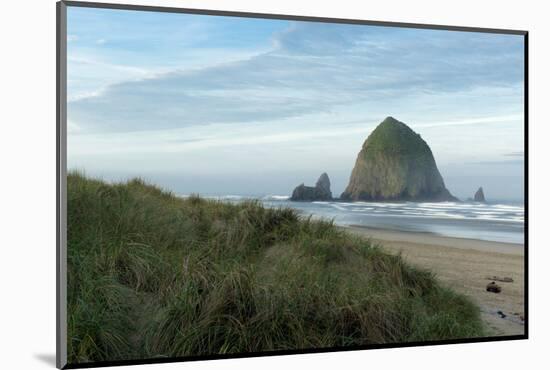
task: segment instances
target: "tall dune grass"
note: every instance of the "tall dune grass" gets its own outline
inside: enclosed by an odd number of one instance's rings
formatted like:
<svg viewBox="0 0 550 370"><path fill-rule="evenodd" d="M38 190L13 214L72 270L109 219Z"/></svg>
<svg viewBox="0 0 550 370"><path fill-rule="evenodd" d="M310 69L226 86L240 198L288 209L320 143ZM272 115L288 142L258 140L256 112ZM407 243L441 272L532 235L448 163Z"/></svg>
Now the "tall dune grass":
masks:
<svg viewBox="0 0 550 370"><path fill-rule="evenodd" d="M466 298L440 286L431 273L408 266L401 257L387 254L368 241L347 234L329 222L299 217L293 209L268 209L255 201L233 204L193 197L182 199L138 179L118 184L108 184L72 171L68 176L68 350L70 363L177 356L186 356L342 346L475 337L484 335L478 309Z"/></svg>

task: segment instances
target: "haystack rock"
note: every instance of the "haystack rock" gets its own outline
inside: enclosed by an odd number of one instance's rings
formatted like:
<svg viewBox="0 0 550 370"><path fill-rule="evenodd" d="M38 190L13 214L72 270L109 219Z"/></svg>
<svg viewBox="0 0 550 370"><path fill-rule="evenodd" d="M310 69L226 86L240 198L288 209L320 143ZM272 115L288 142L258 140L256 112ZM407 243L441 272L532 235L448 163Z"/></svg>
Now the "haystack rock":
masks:
<svg viewBox="0 0 550 370"><path fill-rule="evenodd" d="M316 183L315 187L305 186L303 183L295 188L290 199L290 200L295 201L324 201L332 199L332 194L330 188L330 181L328 175L324 172L319 178Z"/></svg>
<svg viewBox="0 0 550 370"><path fill-rule="evenodd" d="M477 202L486 202L485 199L483 189L481 186L476 192L474 196L474 201Z"/></svg>
<svg viewBox="0 0 550 370"><path fill-rule="evenodd" d="M405 124L391 117L387 117L384 121L380 123L365 141L357 157L356 162L351 174L349 184L340 197L344 200L388 201L392 200L423 201L456 201L457 199L447 190L432 153L427 143L416 133Z"/></svg>

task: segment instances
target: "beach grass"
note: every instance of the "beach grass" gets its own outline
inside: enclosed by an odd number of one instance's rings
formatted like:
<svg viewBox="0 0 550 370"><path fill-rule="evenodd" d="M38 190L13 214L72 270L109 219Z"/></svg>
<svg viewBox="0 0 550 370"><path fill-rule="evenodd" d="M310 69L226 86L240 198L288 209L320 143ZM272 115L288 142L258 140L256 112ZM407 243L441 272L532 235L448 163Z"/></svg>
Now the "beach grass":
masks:
<svg viewBox="0 0 550 370"><path fill-rule="evenodd" d="M346 232L327 221L312 220L289 208L273 209L263 207L257 200L233 204L194 196L181 198L139 179L113 184L89 178L78 172L70 172L68 176L68 363L253 352L335 347L479 337L484 335L479 309L465 297L441 286L430 272L415 268L405 263L401 256L386 253L368 240Z"/></svg>

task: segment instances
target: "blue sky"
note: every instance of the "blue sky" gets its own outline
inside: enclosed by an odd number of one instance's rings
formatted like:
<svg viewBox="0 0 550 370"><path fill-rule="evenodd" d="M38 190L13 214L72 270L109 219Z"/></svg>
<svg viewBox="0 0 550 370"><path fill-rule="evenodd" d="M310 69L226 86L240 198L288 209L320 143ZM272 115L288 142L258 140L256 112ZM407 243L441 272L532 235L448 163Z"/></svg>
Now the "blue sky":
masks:
<svg viewBox="0 0 550 370"><path fill-rule="evenodd" d="M464 198L472 196L478 186L484 186L487 198L497 199L522 199L523 189L523 41L522 36L304 22L82 8L68 8L68 167L81 169L92 175L114 180L142 176L178 193L233 194L287 194L299 183L313 183L321 172L328 172L333 184L333 193L338 195L346 185L357 154L369 133L387 116L392 116L408 124L428 142L448 187L455 195Z"/></svg>

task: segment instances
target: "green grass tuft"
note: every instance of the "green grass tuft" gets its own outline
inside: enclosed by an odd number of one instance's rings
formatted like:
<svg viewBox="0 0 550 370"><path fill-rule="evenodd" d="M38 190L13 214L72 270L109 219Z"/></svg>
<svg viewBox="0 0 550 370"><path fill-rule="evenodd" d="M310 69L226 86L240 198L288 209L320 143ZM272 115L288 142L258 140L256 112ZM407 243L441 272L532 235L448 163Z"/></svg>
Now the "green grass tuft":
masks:
<svg viewBox="0 0 550 370"><path fill-rule="evenodd" d="M70 363L172 356L185 356L341 346L479 337L483 334L478 308L464 297L440 286L431 274L407 265L400 256L388 255L368 241L343 232L330 222L299 217L293 209L269 209L254 201L234 204L202 199L197 196L182 199L138 179L118 184L108 184L72 171L68 176L68 352Z"/></svg>

